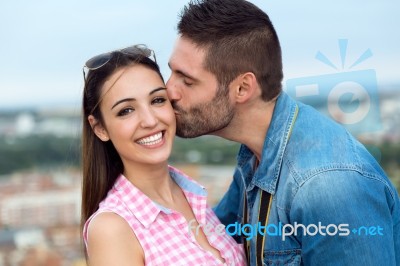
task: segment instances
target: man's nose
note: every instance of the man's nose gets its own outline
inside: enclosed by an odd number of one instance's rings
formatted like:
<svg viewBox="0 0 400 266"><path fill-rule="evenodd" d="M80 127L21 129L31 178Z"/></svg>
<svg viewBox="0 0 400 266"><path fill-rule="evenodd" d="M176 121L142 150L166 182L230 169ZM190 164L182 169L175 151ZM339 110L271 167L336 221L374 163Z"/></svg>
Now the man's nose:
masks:
<svg viewBox="0 0 400 266"><path fill-rule="evenodd" d="M179 101L181 98L181 93L178 87L177 86L175 81L172 75L171 76L167 82L166 84L168 97L171 102Z"/></svg>

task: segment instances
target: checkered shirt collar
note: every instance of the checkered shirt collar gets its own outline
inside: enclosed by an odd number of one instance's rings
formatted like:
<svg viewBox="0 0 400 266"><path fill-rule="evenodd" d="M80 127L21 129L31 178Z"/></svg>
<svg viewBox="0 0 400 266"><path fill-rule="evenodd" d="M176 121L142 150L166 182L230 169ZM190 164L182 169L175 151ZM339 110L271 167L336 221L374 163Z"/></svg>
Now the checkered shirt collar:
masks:
<svg viewBox="0 0 400 266"><path fill-rule="evenodd" d="M168 215L173 213L174 211L159 204L153 201L129 181L125 176L121 174L116 181L113 188L121 199L127 206L131 212L145 228L148 228L156 219L160 212L162 212ZM171 166L169 166L170 175L176 183L180 186L193 210L193 212L196 218L200 223L205 224L206 222L207 192L205 188L179 170Z"/></svg>

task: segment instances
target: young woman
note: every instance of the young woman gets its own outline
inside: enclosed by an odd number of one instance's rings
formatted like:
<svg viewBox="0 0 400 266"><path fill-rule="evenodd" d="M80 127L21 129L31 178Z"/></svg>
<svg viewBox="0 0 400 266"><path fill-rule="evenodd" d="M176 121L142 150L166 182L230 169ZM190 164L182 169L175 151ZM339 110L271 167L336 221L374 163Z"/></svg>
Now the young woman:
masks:
<svg viewBox="0 0 400 266"><path fill-rule="evenodd" d="M206 193L203 187L167 163L172 148L176 126L175 115L167 96L165 85L157 63L151 59L152 51L144 46L136 45L124 49L98 55L86 62L87 76L84 71L85 83L83 98L83 141L82 145L83 167L82 218L83 236L86 247L87 258L91 266L112 265L243 265L245 262L243 249L219 226L220 222L206 203Z"/></svg>

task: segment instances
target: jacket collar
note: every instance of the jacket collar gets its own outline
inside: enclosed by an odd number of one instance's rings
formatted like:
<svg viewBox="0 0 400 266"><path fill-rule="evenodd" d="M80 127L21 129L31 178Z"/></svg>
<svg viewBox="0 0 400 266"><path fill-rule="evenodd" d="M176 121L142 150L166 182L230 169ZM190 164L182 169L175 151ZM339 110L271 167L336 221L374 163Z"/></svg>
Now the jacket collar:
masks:
<svg viewBox="0 0 400 266"><path fill-rule="evenodd" d="M277 99L274 109L270 125L267 131L264 143L260 162L256 171L250 170L252 174L244 178L247 186L247 191L251 190L256 186L272 194L275 193L277 183L281 167L286 146L289 139L292 127L296 119L298 107L295 101L288 96L285 92L281 92ZM238 156L238 165L243 174L243 169L247 169L249 171L253 166L256 158L252 151L245 145L241 145Z"/></svg>

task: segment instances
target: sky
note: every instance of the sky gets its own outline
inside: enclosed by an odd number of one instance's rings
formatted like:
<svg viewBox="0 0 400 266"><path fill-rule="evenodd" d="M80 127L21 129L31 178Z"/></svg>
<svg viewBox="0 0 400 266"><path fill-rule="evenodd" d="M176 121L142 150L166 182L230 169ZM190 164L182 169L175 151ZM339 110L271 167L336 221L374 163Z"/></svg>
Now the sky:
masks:
<svg viewBox="0 0 400 266"><path fill-rule="evenodd" d="M139 43L145 44L154 50L166 81L170 74L167 63L177 35L176 28L179 13L188 0L148 0L144 1L134 0L71 0L65 1L43 0L32 1L24 0L1 0L0 8L0 109L57 107L66 105L80 108L81 96L83 85L82 66L86 60L97 54ZM295 1L282 1L250 0L269 15L279 36L283 53L284 75L284 83L290 79L370 69L375 71L379 89L383 90L390 86L400 89L400 35L398 29L400 25L400 2L392 0L313 1L309 0ZM356 66L351 67L364 53L365 57Z"/></svg>

